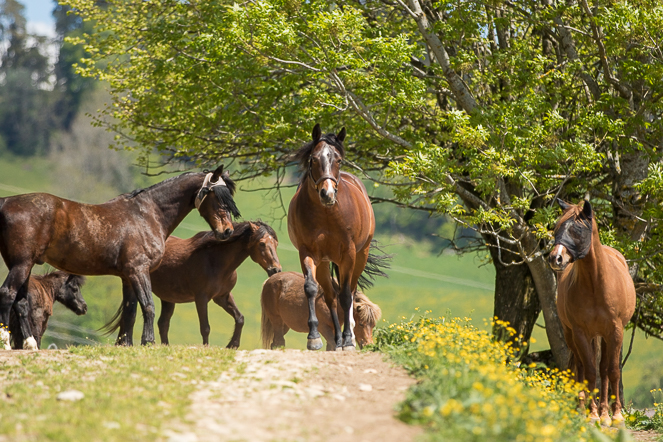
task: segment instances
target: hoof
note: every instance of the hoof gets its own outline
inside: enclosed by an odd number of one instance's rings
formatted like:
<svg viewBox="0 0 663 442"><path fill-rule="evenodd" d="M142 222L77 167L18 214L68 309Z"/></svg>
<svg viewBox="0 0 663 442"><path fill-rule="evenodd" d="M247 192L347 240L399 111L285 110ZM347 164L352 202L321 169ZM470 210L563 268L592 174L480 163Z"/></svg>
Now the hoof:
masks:
<svg viewBox="0 0 663 442"><path fill-rule="evenodd" d="M30 350L38 350L38 347L36 341L33 336L31 336L24 340L23 345L23 349Z"/></svg>
<svg viewBox="0 0 663 442"><path fill-rule="evenodd" d="M346 346L342 347L343 352L344 351L348 351L352 352L356 351L356 347L353 345L349 345L351 346Z"/></svg>
<svg viewBox="0 0 663 442"><path fill-rule="evenodd" d="M4 350L11 350L10 339L10 335L9 331L3 328L1 329L0 330L0 339L2 343Z"/></svg>
<svg viewBox="0 0 663 442"><path fill-rule="evenodd" d="M601 426L610 427L612 423L612 419L608 416L601 416L600 421Z"/></svg>
<svg viewBox="0 0 663 442"><path fill-rule="evenodd" d="M588 422L592 425L594 425L598 423L600 424L600 421L599 417L594 417L590 416L589 418L588 416Z"/></svg>
<svg viewBox="0 0 663 442"><path fill-rule="evenodd" d="M622 415L619 416L615 416L612 420L610 426L617 428L625 428L625 421Z"/></svg>
<svg viewBox="0 0 663 442"><path fill-rule="evenodd" d="M314 351L322 349L323 343L321 338L316 338L314 339L308 339L307 342L307 349L310 350Z"/></svg>

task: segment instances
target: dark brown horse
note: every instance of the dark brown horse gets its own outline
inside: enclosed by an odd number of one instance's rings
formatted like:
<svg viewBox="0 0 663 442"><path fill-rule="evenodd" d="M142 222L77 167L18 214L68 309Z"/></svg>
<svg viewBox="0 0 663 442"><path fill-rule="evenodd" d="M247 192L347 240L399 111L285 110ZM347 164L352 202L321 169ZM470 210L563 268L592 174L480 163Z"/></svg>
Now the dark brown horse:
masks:
<svg viewBox="0 0 663 442"><path fill-rule="evenodd" d="M237 269L248 256L257 263L270 275L282 271L277 252L278 239L274 230L268 225L260 221L249 221L234 224L234 232L228 240L221 242L216 240L211 232L201 232L188 239L182 239L172 236L168 238L163 259L159 267L151 273L152 289L154 294L162 300L162 310L158 322L159 332L162 344L168 344L168 333L170 322L176 303L195 302L200 324L200 330L204 345L208 345L210 329L208 318L208 304L211 299L235 319L234 332L227 348L238 348L244 323L244 317L238 309L231 292L237 281ZM125 303L124 302L107 328L109 334L121 326L121 316Z"/></svg>
<svg viewBox="0 0 663 442"><path fill-rule="evenodd" d="M138 300L145 318L141 343L154 343L154 304L152 299L149 272L158 266L163 254L166 239L190 211L197 208L219 239L227 239L233 233L231 214L239 215L233 199L234 184L220 166L214 173L187 173L166 180L151 187L117 197L107 203L96 205L83 204L42 193L20 195L0 199L0 252L10 272L0 289L0 323L8 324L10 309L25 302L27 283L33 264L47 262L58 269L79 275L116 275L122 279L124 296ZM135 306L133 316L127 315L125 344L131 345ZM22 334L28 337L32 336L28 321L21 321ZM8 344L10 335L3 329L3 338Z"/></svg>
<svg viewBox="0 0 663 442"><path fill-rule="evenodd" d="M608 394L608 382L615 397L612 407L612 420L619 424L624 420L619 397L620 371L620 352L623 340L623 330L635 311L635 289L626 261L619 251L601 244L597 226L590 203L585 201L576 206L557 200L564 212L555 227L555 243L549 258L550 265L558 274L558 314L563 325L565 338L573 354L577 382L587 381L587 392L580 392L580 407L584 410L586 397L589 393L590 418L610 425ZM593 391L596 383L596 364L595 347L599 339L601 347L600 374L601 379L600 398L600 410L597 410Z"/></svg>
<svg viewBox="0 0 663 442"><path fill-rule="evenodd" d="M284 272L272 276L264 283L261 296L262 317L261 326L261 333L264 348L275 348L285 346L284 336L290 329L303 333L308 332L307 318L308 314L308 304L304 289L305 279L303 275L295 272ZM364 345L373 343L373 330L381 316L381 311L377 304L371 302L367 296L358 290L353 297L353 314L356 319L354 330L356 340L361 349ZM333 321L329 310L324 300L324 293L320 289L316 302L316 316L319 321L319 331L327 342L326 350L331 351L336 349ZM340 319L344 318L342 309L338 308L337 313Z"/></svg>
<svg viewBox="0 0 663 442"><path fill-rule="evenodd" d="M87 311L87 307L80 290L85 281L84 277L60 271L55 271L44 275L32 275L28 281L27 298L30 310L20 313L27 316L36 342L36 347L40 348L43 335L47 327L48 320L53 315L53 305L56 300L78 315L84 315ZM13 312L10 316L10 331L14 348L23 348L24 340L17 315Z"/></svg>
<svg viewBox="0 0 663 442"><path fill-rule="evenodd" d="M318 291L318 282L322 288L334 323L336 346L348 350L354 350L352 339L352 296L369 257L369 251L375 227L374 213L364 185L358 178L340 170L345 152L343 145L346 132L344 127L337 135L331 134L322 135L319 123L312 131L312 141L298 150L295 155L303 175L296 193L290 203L288 215L288 232L293 245L298 249L301 266L306 280L305 287L309 310L309 330L307 348L311 350L319 350L322 346L315 309L315 301ZM333 289L329 263L338 265L340 292L338 296ZM344 313L344 323L342 335L337 313L337 295Z"/></svg>

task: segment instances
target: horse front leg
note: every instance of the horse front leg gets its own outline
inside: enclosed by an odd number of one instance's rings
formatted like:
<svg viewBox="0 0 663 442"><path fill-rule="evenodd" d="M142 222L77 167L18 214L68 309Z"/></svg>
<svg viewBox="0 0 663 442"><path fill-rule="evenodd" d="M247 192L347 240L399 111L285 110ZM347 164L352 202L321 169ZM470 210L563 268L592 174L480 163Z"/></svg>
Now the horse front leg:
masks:
<svg viewBox="0 0 663 442"><path fill-rule="evenodd" d="M615 399L612 404L612 425L624 426L624 418L622 412L622 405L620 397L619 389L621 378L621 352L623 341L623 328L616 328L611 336L606 339L607 355L605 351L602 357L607 358L607 376L609 379L611 389Z"/></svg>
<svg viewBox="0 0 663 442"><path fill-rule="evenodd" d="M596 375L596 359L592 344L582 330L576 329L573 332L574 343L580 360L582 365L583 377L587 382L587 386L584 392L589 398L589 418L593 423L599 420L598 408L595 399ZM581 402L582 404L582 395Z"/></svg>
<svg viewBox="0 0 663 442"><path fill-rule="evenodd" d="M316 265L312 257L303 255L300 251L300 259L305 279L304 287L309 309L309 317L308 321L309 333L307 337L307 350L317 350L321 349L323 344L318 328L318 321L315 309L315 302L318 292L318 284L315 278L316 270Z"/></svg>
<svg viewBox="0 0 663 442"><path fill-rule="evenodd" d="M213 299L216 304L220 306L235 319L235 325L233 334L226 348L236 349L240 346L241 335L244 324L244 317L236 306L234 299L231 293L225 294L227 295L218 296Z"/></svg>
<svg viewBox="0 0 663 442"><path fill-rule="evenodd" d="M158 327L160 336L161 344L165 345L169 345L169 341L168 336L170 321L173 315L175 307L175 303L168 302L161 300L161 311L160 316L158 320Z"/></svg>
<svg viewBox="0 0 663 442"><path fill-rule="evenodd" d="M20 291L14 303L13 308L18 320L21 333L25 337L22 343L22 348L28 350L38 350L39 348L37 342L34 337L32 328L30 322L30 312L31 314L30 304L28 299L26 293L20 293L26 291L23 287ZM16 341L15 345L19 345Z"/></svg>
<svg viewBox="0 0 663 442"><path fill-rule="evenodd" d="M340 290L339 299L344 316L344 322L342 336L342 351L354 351L356 348L354 344L353 321L353 289L357 284L353 280L353 276L355 268L355 253L349 253L346 260L339 265ZM351 286L354 282L354 287Z"/></svg>
<svg viewBox="0 0 663 442"><path fill-rule="evenodd" d="M2 345L5 350L11 350L10 333L8 329L10 322L10 315L19 291L24 285L26 289L33 263L26 263L28 264L16 265L11 268L4 282L0 288L0 339ZM32 337L32 333L30 329L29 334L23 336L27 338Z"/></svg>
<svg viewBox="0 0 663 442"><path fill-rule="evenodd" d="M199 323L200 331L202 338L204 347L209 345L209 340L210 328L208 316L208 298L205 296L197 295L195 299L195 304L197 312L199 319Z"/></svg>
<svg viewBox="0 0 663 442"><path fill-rule="evenodd" d="M611 421L609 410L608 396L609 394L609 380L608 375L609 359L607 353L607 345L606 340L602 338L598 338L600 342L600 361L599 365L600 381L600 388L599 411L600 421L602 425L611 426Z"/></svg>

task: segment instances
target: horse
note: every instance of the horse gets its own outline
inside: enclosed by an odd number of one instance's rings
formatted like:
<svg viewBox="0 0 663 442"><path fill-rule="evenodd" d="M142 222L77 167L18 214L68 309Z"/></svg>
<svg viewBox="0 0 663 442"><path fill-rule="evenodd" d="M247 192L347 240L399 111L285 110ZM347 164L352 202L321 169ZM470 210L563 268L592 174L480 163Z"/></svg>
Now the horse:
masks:
<svg viewBox="0 0 663 442"><path fill-rule="evenodd" d="M0 252L9 270L9 274L0 288L0 324L8 324L10 309L25 309L27 282L34 264L48 263L59 270L80 275L113 275L121 277L124 297L138 299L144 318L144 322L141 344L154 343L154 311L149 274L160 262L164 251L166 239L189 212L196 208L220 240L229 238L233 231L231 216L240 216L233 198L235 185L221 166L211 173L186 173L163 181L150 187L119 196L103 204L93 205L79 203L44 193L25 194L0 199ZM28 321L21 320L21 333L27 337L23 347L37 349ZM131 346L135 305L132 315L127 315L125 344ZM9 348L9 333L3 328L0 334L6 348Z"/></svg>
<svg viewBox="0 0 663 442"><path fill-rule="evenodd" d="M558 275L557 300L558 314L563 326L565 339L572 352L577 382L587 381L586 391L579 393L579 406L584 411L586 397L589 393L590 419L610 425L608 397L608 382L615 398L612 407L612 420L616 423L623 423L619 393L620 377L620 355L623 339L623 331L635 311L636 294L626 261L622 254L613 248L601 244L597 226L590 203L585 201L576 206L557 199L563 212L554 229L554 247L548 259L551 267ZM599 366L601 382L600 395L600 410L597 411L594 395L596 380L596 359L595 355L596 337L601 341L601 358Z"/></svg>
<svg viewBox="0 0 663 442"><path fill-rule="evenodd" d="M21 313L27 315L38 348L40 348L43 335L47 327L48 320L53 313L53 305L56 300L78 315L84 315L87 311L87 305L81 294L80 290L85 281L83 276L75 275L60 271L56 271L43 275L33 275L28 279L27 299L30 307L28 311ZM10 314L9 328L14 348L22 347L23 339L18 319L15 314Z"/></svg>
<svg viewBox="0 0 663 442"><path fill-rule="evenodd" d="M291 329L300 333L308 332L308 325L306 320L308 312L307 298L304 292L305 280L302 274L294 272L284 272L272 276L264 283L261 295L262 318L261 323L261 334L264 348L275 348L285 346L284 335ZM357 342L361 349L364 345L373 343L373 330L381 316L381 311L378 305L370 301L368 297L359 290L353 296L353 312L356 322L354 329ZM332 351L336 349L336 344L331 314L325 301L323 292L320 288L315 302L316 310L316 316L319 321L319 331L327 342L326 351ZM343 311L339 307L337 313L339 318L343 318Z"/></svg>
<svg viewBox="0 0 663 442"><path fill-rule="evenodd" d="M281 267L276 250L278 245L278 239L275 231L268 225L259 220L233 224L234 232L229 239L222 242L217 241L211 232L201 232L188 239L182 239L172 236L168 238L163 258L159 267L151 272L152 291L161 301L162 308L158 323L161 343L167 345L170 321L177 303L195 302L200 324L200 330L204 345L208 345L210 329L207 310L209 301L213 300L235 319L235 328L227 347L235 349L239 347L244 318L236 305L231 292L237 281L237 269L248 256L257 263L271 276L281 271ZM105 328L110 333L121 327L122 322L121 318L125 304L123 303L113 319Z"/></svg>
<svg viewBox="0 0 663 442"><path fill-rule="evenodd" d="M305 277L305 289L309 310L307 348L312 351L322 348L315 308L315 302L318 292L318 282L324 293L324 298L331 313L335 332L335 345L345 350L355 350L352 339L353 320L352 296L369 257L369 251L375 228L375 218L367 192L362 182L355 176L340 170L345 154L343 143L346 135L345 127L337 134L322 135L320 125L316 124L312 132L312 140L295 152L294 157L303 173L298 188L289 205L288 218L288 231L292 244L298 249L301 267ZM333 290L329 262L338 265L340 294ZM337 297L344 313L344 322L342 334L337 311Z"/></svg>

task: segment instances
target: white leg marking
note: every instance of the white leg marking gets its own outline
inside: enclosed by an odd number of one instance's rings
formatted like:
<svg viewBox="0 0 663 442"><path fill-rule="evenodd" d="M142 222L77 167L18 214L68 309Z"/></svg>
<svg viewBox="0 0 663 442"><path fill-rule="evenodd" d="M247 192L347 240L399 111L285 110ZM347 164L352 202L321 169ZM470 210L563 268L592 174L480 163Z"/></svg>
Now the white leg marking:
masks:
<svg viewBox="0 0 663 442"><path fill-rule="evenodd" d="M35 338L31 336L24 340L23 345L23 349L32 350L38 350L38 347Z"/></svg>
<svg viewBox="0 0 663 442"><path fill-rule="evenodd" d="M11 350L10 339L10 334L8 330L3 328L1 329L0 330L0 339L2 343L4 350Z"/></svg>
<svg viewBox="0 0 663 442"><path fill-rule="evenodd" d="M356 324L354 319L353 306L353 304L350 309L350 321L352 336L352 340L353 344L355 347L357 346L356 339L355 335L354 330Z"/></svg>

